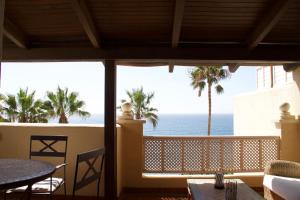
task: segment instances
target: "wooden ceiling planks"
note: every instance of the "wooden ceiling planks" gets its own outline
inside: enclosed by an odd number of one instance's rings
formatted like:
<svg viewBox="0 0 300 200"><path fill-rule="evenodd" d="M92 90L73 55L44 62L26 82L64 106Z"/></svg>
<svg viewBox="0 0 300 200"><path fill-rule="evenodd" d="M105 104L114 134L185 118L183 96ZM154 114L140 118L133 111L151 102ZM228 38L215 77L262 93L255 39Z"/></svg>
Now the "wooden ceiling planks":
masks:
<svg viewBox="0 0 300 200"><path fill-rule="evenodd" d="M48 41L53 41L57 38L63 38L67 39L74 37L86 36L83 29L78 22L77 16L73 10L71 5L68 0L54 0L32 1L24 1L8 0L5 13L7 18L8 18L21 30L27 35L29 40L33 43L31 46L34 47L36 41L44 41L48 44Z"/></svg>
<svg viewBox="0 0 300 200"><path fill-rule="evenodd" d="M267 1L232 1L226 0L204 1L188 0L186 3L186 12L184 16L182 35L182 40L187 41L231 41L240 42L248 33L257 18L257 15L260 15L267 4Z"/></svg>
<svg viewBox="0 0 300 200"><path fill-rule="evenodd" d="M266 37L263 42L271 42L276 43L280 42L291 43L293 42L300 43L300 39L299 34L300 36L300 2L295 0L294 0L288 9L278 22Z"/></svg>
<svg viewBox="0 0 300 200"><path fill-rule="evenodd" d="M30 48L59 48L64 47L68 48L75 47L81 48L94 46L98 47L100 43L99 35L101 38L101 48L108 49L123 47L155 47L159 48L172 47L181 48L218 46L225 47L235 46L246 47L244 42L274 0L185 0L183 16L180 16L182 22L175 26L174 8L176 8L176 0L91 0L85 0L88 10L90 20L78 21L78 12L72 7L71 0L54 0L30 1L8 0L6 8L6 17L11 20L16 27L21 30L30 44ZM287 10L278 21L278 22L258 45L269 45L269 43L281 44L290 43L298 45L300 38L300 1L294 0L293 4ZM23 47L21 40L14 43L5 39L5 47ZM92 24L88 21L93 21L94 29L89 25L89 30L81 24ZM171 64L171 72L173 68Z"/></svg>
<svg viewBox="0 0 300 200"><path fill-rule="evenodd" d="M172 34L172 47L177 47L180 39L180 36L182 24L184 14L185 0L176 0L175 6L174 9L173 25Z"/></svg>
<svg viewBox="0 0 300 200"><path fill-rule="evenodd" d="M154 42L157 41L157 43L170 41L170 34L172 30L173 15L174 9L173 10L174 4L173 0L160 1L154 0L145 1L139 0L117 1L119 0L103 0L100 5L97 0L88 0L89 4L94 5L90 8L96 22L96 26L105 40L126 41L150 41Z"/></svg>
<svg viewBox="0 0 300 200"><path fill-rule="evenodd" d="M72 5L74 10L78 17L80 22L84 29L88 37L92 44L95 48L99 48L100 46L100 41L99 34L94 24L94 21L91 16L88 8L85 2L85 0L70 0L70 2Z"/></svg>
<svg viewBox="0 0 300 200"><path fill-rule="evenodd" d="M28 42L26 37L24 33L14 24L7 18L5 18L4 21L4 29L3 33L8 39L14 43L19 47L24 48L28 48L27 44Z"/></svg>
<svg viewBox="0 0 300 200"><path fill-rule="evenodd" d="M266 36L278 22L282 16L288 8L292 0L274 0L268 9L267 8L265 12L262 17L263 18L259 18L258 23L254 28L247 39L246 38L246 43L249 49L254 49Z"/></svg>

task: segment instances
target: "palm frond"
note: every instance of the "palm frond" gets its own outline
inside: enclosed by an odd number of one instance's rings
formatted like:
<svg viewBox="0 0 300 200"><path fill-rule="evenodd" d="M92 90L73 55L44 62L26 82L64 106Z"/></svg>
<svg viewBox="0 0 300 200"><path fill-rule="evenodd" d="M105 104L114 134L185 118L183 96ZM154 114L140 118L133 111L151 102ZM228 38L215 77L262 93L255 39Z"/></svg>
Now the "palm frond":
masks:
<svg viewBox="0 0 300 200"><path fill-rule="evenodd" d="M68 88L61 89L59 85L55 93L51 92L47 92L47 95L48 99L45 103L45 107L46 107L48 112L51 117L57 117L60 119L59 122L66 123L68 122L68 117L72 116L73 115L78 115L81 117L89 117L90 113L84 110L83 109L85 105L85 101L79 100L79 93L75 92L69 92Z"/></svg>
<svg viewBox="0 0 300 200"><path fill-rule="evenodd" d="M217 94L222 94L224 91L223 87L221 85L217 85L215 88Z"/></svg>
<svg viewBox="0 0 300 200"><path fill-rule="evenodd" d="M146 94L144 91L143 87L138 88L134 89L133 89L130 91L127 90L126 93L132 105L132 111L136 119L139 119L144 118L151 122L153 126L153 127L157 125L157 119L156 121L154 120L158 118L156 117L158 116L154 113L158 111L157 110L156 108L151 107L151 103L154 98L154 92L153 92Z"/></svg>

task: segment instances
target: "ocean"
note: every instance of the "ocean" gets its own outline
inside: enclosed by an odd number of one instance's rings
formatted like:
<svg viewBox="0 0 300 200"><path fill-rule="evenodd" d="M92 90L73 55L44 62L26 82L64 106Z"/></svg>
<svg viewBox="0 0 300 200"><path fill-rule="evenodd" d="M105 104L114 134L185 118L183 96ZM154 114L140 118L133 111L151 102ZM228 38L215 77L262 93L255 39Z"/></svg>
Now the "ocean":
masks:
<svg viewBox="0 0 300 200"><path fill-rule="evenodd" d="M158 135L163 136L176 135L174 136L185 135L195 135L193 136L207 135L207 114L159 114L159 119L157 128L153 128L151 123L147 122L144 127L144 135L150 136L154 136ZM233 114L212 114L212 126L211 135L233 135ZM104 124L104 119L103 114L96 114L98 115L93 115L89 118L85 119L82 119L78 117L74 117L70 118L70 123L81 124Z"/></svg>

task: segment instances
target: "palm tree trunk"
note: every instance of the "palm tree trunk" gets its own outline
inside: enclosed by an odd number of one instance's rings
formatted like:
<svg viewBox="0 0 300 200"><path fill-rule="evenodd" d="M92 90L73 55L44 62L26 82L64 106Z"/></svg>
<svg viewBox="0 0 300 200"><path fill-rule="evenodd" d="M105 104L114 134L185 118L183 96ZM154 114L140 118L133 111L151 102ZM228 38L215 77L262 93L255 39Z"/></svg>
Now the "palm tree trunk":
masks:
<svg viewBox="0 0 300 200"><path fill-rule="evenodd" d="M136 119L141 119L141 115L140 112L137 112L136 115Z"/></svg>
<svg viewBox="0 0 300 200"><path fill-rule="evenodd" d="M208 87L208 136L212 135L211 134L211 102L212 104L211 99L211 84L209 84Z"/></svg>
<svg viewBox="0 0 300 200"><path fill-rule="evenodd" d="M61 114L59 119L59 123L68 123L68 120L65 114L63 114L65 113Z"/></svg>
<svg viewBox="0 0 300 200"><path fill-rule="evenodd" d="M136 119L141 119L141 110L140 106L137 110L136 115Z"/></svg>

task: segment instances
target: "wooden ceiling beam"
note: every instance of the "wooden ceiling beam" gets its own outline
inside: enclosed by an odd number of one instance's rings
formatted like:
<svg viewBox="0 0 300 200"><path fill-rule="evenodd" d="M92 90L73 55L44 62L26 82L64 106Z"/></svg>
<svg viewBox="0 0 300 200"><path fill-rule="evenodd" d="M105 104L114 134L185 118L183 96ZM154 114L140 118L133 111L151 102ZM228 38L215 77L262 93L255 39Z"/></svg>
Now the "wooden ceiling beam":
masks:
<svg viewBox="0 0 300 200"><path fill-rule="evenodd" d="M99 35L97 31L94 23L86 5L85 0L70 0L74 11L75 11L78 17L80 22L90 41L95 48L99 48L100 46L100 42Z"/></svg>
<svg viewBox="0 0 300 200"><path fill-rule="evenodd" d="M184 14L185 0L177 0L175 1L174 14L173 21L172 38L172 47L174 48L178 47L179 39L180 41L181 28ZM174 69L174 64L171 60L169 63L169 73L173 73Z"/></svg>
<svg viewBox="0 0 300 200"><path fill-rule="evenodd" d="M175 4L174 13L173 23L172 40L172 46L173 48L177 47L179 42L181 30L182 23L184 14L184 10L185 0L176 0Z"/></svg>
<svg viewBox="0 0 300 200"><path fill-rule="evenodd" d="M251 33L249 37L246 42L247 45L249 49L253 49L258 46L258 45L266 36L278 22L283 14L287 9L292 0L276 0L274 1L270 1L274 4L273 5L269 7L265 15L260 19L259 18L259 22Z"/></svg>
<svg viewBox="0 0 300 200"><path fill-rule="evenodd" d="M9 20L10 19L5 18L4 25L4 30L3 34L10 40L14 43L19 47L24 48L28 48L27 43L26 37L24 33L14 24Z"/></svg>
<svg viewBox="0 0 300 200"><path fill-rule="evenodd" d="M290 72L296 70L299 66L300 68L300 63L287 63L283 65L283 67L286 72Z"/></svg>
<svg viewBox="0 0 300 200"><path fill-rule="evenodd" d="M169 73L173 73L174 69L174 63L173 62L169 62Z"/></svg>
<svg viewBox="0 0 300 200"><path fill-rule="evenodd" d="M139 61L164 62L168 63L170 60L174 62L174 64L178 65L178 63L213 63L237 63L241 64L246 63L277 63L300 62L300 47L290 47L276 46L268 47L260 46L249 52L246 48L230 47L224 47L174 48L168 47L152 48L140 47L132 48L134 47L107 49L85 48L33 48L29 49L13 48L5 48L3 55L3 59L6 61L82 61L107 59L111 59L127 61L133 61L137 62Z"/></svg>
<svg viewBox="0 0 300 200"><path fill-rule="evenodd" d="M233 73L237 71L237 69L241 66L239 64L235 63L230 63L232 64L228 64L228 68L230 73Z"/></svg>

